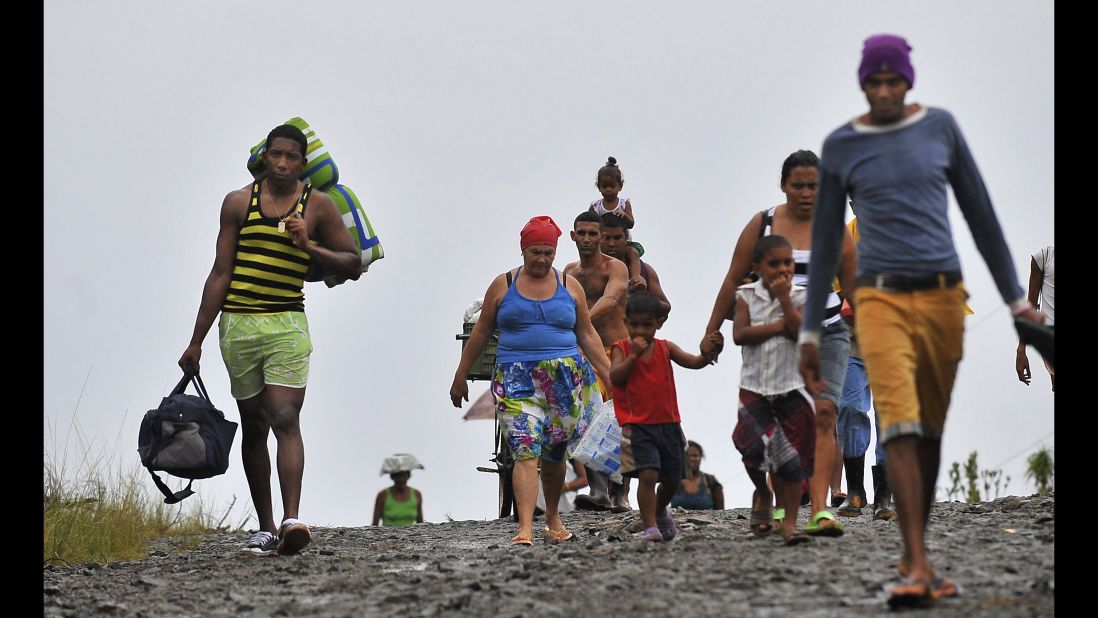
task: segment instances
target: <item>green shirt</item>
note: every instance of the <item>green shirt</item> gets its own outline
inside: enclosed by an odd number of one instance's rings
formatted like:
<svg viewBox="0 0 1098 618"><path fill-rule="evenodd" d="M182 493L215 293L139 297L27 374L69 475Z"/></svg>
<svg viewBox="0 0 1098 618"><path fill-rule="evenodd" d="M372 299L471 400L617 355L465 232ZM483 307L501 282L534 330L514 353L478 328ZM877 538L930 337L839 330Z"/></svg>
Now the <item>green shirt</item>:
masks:
<svg viewBox="0 0 1098 618"><path fill-rule="evenodd" d="M417 491L409 486L409 499L402 502L395 499L390 488L386 488L386 496L382 513L382 526L410 526L416 524L418 512L418 504Z"/></svg>

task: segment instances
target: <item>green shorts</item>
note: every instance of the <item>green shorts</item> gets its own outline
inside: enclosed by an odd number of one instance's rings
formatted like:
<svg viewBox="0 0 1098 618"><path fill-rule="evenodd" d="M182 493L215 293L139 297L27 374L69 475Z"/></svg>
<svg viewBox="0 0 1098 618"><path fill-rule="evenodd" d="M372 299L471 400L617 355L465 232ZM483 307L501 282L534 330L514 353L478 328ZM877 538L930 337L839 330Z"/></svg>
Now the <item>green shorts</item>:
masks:
<svg viewBox="0 0 1098 618"><path fill-rule="evenodd" d="M307 319L303 312L289 311L271 314L243 314L222 312L219 323L219 341L223 359L229 374L232 397L238 400L248 399L260 393L267 384L303 389L308 382L309 360L312 348Z"/></svg>

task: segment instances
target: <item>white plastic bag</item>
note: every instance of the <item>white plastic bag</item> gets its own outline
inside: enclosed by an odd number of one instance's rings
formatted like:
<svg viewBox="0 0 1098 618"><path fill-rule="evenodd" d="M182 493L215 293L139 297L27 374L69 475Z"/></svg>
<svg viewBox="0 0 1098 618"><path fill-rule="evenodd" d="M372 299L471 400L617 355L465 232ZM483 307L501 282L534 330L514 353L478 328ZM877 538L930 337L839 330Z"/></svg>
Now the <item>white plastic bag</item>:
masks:
<svg viewBox="0 0 1098 618"><path fill-rule="evenodd" d="M620 471L621 465L621 429L616 419L612 399L596 405L592 419L585 432L572 450L571 456L582 463L589 469L593 469L606 474L614 481L620 483L623 479Z"/></svg>

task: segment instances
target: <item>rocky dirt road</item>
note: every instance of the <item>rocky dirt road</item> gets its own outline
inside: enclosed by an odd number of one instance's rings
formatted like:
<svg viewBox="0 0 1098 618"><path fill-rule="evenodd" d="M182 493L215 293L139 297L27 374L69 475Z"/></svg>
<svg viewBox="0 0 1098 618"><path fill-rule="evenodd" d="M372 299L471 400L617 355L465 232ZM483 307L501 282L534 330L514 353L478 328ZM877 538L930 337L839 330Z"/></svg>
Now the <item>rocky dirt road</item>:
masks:
<svg viewBox="0 0 1098 618"><path fill-rule="evenodd" d="M746 509L674 513L681 534L669 544L644 544L632 532L639 514L571 512L563 520L577 536L569 542L551 545L539 537L533 547L510 547L515 524L508 520L427 523L408 528L313 528L313 542L298 556L246 557L237 555L244 533L212 532L193 549L176 549L168 539L157 543L147 559L106 565L46 566L43 571L44 616L186 616L492 616L829 616L876 615L886 613L887 587L897 580L895 568L902 546L895 523L873 521L868 513L856 519L843 519L848 533L839 538L818 538L801 546L785 547L778 537L756 538L748 532ZM931 556L940 571L962 585L962 595L919 613L928 616L1052 616L1054 612L1054 497L1050 496L1006 497L985 504L939 503L934 506L928 537Z"/></svg>

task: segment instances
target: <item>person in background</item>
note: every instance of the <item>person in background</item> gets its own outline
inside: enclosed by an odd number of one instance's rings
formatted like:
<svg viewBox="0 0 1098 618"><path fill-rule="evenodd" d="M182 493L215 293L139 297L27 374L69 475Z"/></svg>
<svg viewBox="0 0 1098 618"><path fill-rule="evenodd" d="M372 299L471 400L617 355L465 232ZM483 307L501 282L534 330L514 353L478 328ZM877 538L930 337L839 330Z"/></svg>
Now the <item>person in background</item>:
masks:
<svg viewBox="0 0 1098 618"><path fill-rule="evenodd" d="M1044 326L1054 327L1054 245L1049 245L1039 250L1031 256L1030 265L1030 274L1027 299L1032 305L1038 306L1045 319ZM1016 358L1016 369L1019 380L1028 386L1031 380L1031 372L1025 342L1020 342L1017 349ZM1055 374L1053 365L1046 360L1045 366L1050 375L1053 392Z"/></svg>
<svg viewBox="0 0 1098 618"><path fill-rule="evenodd" d="M423 503L421 491L407 485L412 469L423 469L423 467L413 455L401 453L385 459L381 474L389 473L394 485L380 491L376 496L372 522L373 526L383 525L388 526L408 526L424 522L422 508Z"/></svg>
<svg viewBox="0 0 1098 618"><path fill-rule="evenodd" d="M704 452L700 444L692 440L688 440L686 453L687 475L681 482L678 490L671 502L671 507L680 507L690 510L721 510L725 509L723 487L714 475L702 472L699 467L704 457Z"/></svg>

